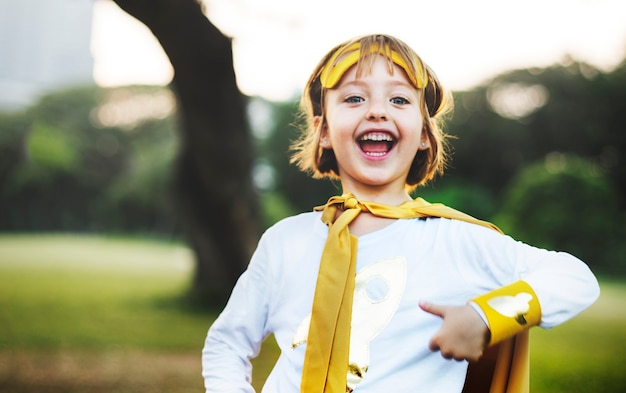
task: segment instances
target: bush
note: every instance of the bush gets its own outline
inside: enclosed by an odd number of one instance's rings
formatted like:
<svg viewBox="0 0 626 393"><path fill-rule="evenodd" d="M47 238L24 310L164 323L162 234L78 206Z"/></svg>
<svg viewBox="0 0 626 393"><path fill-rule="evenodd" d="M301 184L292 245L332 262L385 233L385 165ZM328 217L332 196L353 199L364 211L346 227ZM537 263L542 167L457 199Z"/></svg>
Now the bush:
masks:
<svg viewBox="0 0 626 393"><path fill-rule="evenodd" d="M0 114L0 202L5 208L0 210L0 231L42 231L140 233L169 236L176 232L176 222L170 198L170 180L178 144L173 104L169 102L168 90L162 87L139 86L108 89L87 86L51 93L23 113Z"/></svg>
<svg viewBox="0 0 626 393"><path fill-rule="evenodd" d="M495 221L508 233L520 240L539 247L570 252L584 260L598 272L611 273L625 273L624 258L625 249L619 240L624 238L624 217L619 208L617 195L610 182L598 168L588 161L575 156L552 153L546 157L545 162L538 163L523 170L513 181L508 188L501 210Z"/></svg>

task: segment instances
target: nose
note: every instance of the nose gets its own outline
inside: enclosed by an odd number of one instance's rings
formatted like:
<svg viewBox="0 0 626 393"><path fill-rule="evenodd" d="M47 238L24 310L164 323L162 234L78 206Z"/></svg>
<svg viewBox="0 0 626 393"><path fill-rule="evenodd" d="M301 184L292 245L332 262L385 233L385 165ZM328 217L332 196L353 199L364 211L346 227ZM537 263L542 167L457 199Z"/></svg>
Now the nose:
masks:
<svg viewBox="0 0 626 393"><path fill-rule="evenodd" d="M384 100L378 99L372 99L368 108L366 115L367 120L374 121L383 121L388 120L389 115L387 111L386 104Z"/></svg>

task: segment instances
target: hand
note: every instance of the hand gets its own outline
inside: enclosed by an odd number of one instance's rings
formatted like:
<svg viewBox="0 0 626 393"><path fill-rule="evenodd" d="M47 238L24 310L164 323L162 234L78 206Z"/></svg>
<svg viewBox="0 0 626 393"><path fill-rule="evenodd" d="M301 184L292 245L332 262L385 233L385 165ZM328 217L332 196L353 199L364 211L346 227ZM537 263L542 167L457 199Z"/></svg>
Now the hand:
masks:
<svg viewBox="0 0 626 393"><path fill-rule="evenodd" d="M440 329L430 340L429 347L432 351L440 351L443 357L448 359L476 361L481 357L489 339L489 329L476 310L472 307L468 305L462 306L445 306L427 303L428 302L420 302L420 308L429 313L442 318L443 322Z"/></svg>

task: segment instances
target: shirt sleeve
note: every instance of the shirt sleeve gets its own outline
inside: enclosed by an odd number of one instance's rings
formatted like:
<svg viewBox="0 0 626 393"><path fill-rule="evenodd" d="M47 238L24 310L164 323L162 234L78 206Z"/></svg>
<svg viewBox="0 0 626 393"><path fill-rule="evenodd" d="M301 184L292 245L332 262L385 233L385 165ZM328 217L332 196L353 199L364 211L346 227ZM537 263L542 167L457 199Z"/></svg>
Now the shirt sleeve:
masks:
<svg viewBox="0 0 626 393"><path fill-rule="evenodd" d="M558 325L574 317L587 308L596 301L600 294L599 283L587 265L579 259L565 252L548 251L531 248L528 252L530 256L536 258L536 262L530 266L528 270L524 271L521 278L533 288L541 305L542 317L539 326L545 328L550 328Z"/></svg>
<svg viewBox="0 0 626 393"><path fill-rule="evenodd" d="M250 360L258 355L262 343L269 333L266 331L268 310L267 299L269 288L268 282L267 257L266 248L262 237L247 269L238 280L226 306L211 327L208 332L202 353L202 372L206 393L254 393L251 383L252 368Z"/></svg>

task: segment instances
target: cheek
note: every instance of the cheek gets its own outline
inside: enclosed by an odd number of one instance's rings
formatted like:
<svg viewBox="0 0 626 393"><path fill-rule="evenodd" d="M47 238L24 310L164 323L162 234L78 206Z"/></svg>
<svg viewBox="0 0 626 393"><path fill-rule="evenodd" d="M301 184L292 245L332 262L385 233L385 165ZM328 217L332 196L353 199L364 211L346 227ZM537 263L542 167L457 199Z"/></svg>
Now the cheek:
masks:
<svg viewBox="0 0 626 393"><path fill-rule="evenodd" d="M397 124L400 128L405 130L405 133L409 133L413 136L421 136L425 132L424 121L422 117L414 112L405 116L404 115L400 118L396 117Z"/></svg>
<svg viewBox="0 0 626 393"><path fill-rule="evenodd" d="M423 140L426 136L427 138L427 133L428 133L426 124L427 120L425 119L420 115L418 115L416 120L414 117L414 119L416 132L419 133L420 138L418 139Z"/></svg>
<svg viewBox="0 0 626 393"><path fill-rule="evenodd" d="M430 143L434 139L432 136L432 126L430 125L430 121L427 119L423 119L421 125L421 140L427 143Z"/></svg>
<svg viewBox="0 0 626 393"><path fill-rule="evenodd" d="M347 116L336 116L328 119L326 130L326 132L331 140L344 140L348 138L352 139L352 135L355 129L355 126L350 120Z"/></svg>

